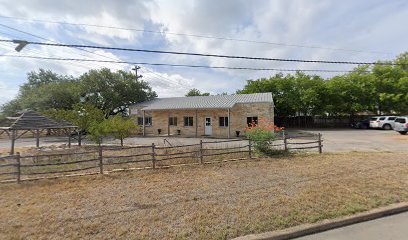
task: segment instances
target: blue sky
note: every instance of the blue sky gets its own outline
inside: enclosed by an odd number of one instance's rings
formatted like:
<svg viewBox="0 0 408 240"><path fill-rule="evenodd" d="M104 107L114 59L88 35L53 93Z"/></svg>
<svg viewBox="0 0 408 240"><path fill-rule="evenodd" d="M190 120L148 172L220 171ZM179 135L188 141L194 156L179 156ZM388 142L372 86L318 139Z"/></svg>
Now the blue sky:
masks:
<svg viewBox="0 0 408 240"><path fill-rule="evenodd" d="M89 0L85 1L22 0L16 1L0 0L0 38L5 39L22 39L36 41L46 41L5 27L6 26L30 33L54 42L149 49L281 58L354 61L371 61L391 59L407 50L408 31L403 28L408 21L408 1L401 0L323 1L312 0L290 1L270 1L216 0L128 1ZM350 70L354 66L346 65L272 62L150 54L95 50L90 53L72 49L35 46L28 46L20 53L15 52L12 44L0 43L0 54L27 55L49 57L81 58L181 64L198 64L214 66L236 66L276 68ZM214 94L224 92L232 93L244 86L245 80L272 76L275 71L250 71L199 69L145 66L140 71L144 79L149 82L160 97L181 96L189 89L194 87ZM77 76L93 68L109 67L114 70L122 69L130 70L131 66L122 64L61 62L0 57L0 104L12 99L18 91L18 86L26 82L26 73L39 68L50 69L60 74L68 74ZM172 33L184 33L298 45L317 46L322 48L306 48L191 37L172 34L155 34L147 32L108 29L88 26L77 26L9 19L1 16L99 25L116 26L141 30L164 31ZM346 51L323 49L323 48L349 49L361 51ZM325 78L331 75L323 74Z"/></svg>

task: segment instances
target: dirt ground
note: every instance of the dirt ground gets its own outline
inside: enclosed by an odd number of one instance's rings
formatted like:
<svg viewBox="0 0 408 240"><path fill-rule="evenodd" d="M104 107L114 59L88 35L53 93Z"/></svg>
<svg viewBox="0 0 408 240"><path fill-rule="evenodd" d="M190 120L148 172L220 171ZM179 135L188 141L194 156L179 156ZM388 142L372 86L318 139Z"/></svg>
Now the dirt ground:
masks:
<svg viewBox="0 0 408 240"><path fill-rule="evenodd" d="M408 159L406 153L327 153L322 155L314 154L306 154L287 157L192 166L175 167L167 169L120 172L111 174L25 182L21 185L13 184L0 184L0 239L76 239L81 238L110 239L224 239L248 234L285 228L304 223L351 214L384 205L408 200Z"/></svg>

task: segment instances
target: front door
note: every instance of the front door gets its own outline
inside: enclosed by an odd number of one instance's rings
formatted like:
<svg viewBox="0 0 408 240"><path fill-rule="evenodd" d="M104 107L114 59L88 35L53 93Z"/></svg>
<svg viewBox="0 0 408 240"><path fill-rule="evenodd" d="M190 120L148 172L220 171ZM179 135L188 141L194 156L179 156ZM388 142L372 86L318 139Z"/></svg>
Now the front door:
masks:
<svg viewBox="0 0 408 240"><path fill-rule="evenodd" d="M212 135L212 128L211 117L205 117L205 135Z"/></svg>

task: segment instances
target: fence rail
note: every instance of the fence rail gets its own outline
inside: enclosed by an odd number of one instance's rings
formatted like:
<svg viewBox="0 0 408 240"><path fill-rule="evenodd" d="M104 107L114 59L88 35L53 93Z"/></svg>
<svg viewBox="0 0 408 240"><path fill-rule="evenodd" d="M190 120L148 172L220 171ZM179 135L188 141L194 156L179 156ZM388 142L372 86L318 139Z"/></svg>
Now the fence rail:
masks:
<svg viewBox="0 0 408 240"><path fill-rule="evenodd" d="M121 147L117 146L100 146L93 150L86 149L82 152L58 153L31 155L20 155L20 152L13 155L0 157L0 182L8 182L13 181L19 183L24 180L40 179L31 177L38 175L52 177L56 177L67 176L67 173L88 174L102 174L105 172L129 169L154 168L169 166L164 164L177 165L184 164L199 164L236 159L241 159L246 156L250 159L255 155L255 151L258 143L250 140L236 139L231 140L213 141L201 141L197 144L191 144L172 146L157 146L154 144L150 145ZM322 154L322 139L321 134L307 136L309 139L294 137L288 137L284 135L280 138L268 143L269 146L277 150L290 151L316 149ZM219 158L211 158L214 156L219 156Z"/></svg>

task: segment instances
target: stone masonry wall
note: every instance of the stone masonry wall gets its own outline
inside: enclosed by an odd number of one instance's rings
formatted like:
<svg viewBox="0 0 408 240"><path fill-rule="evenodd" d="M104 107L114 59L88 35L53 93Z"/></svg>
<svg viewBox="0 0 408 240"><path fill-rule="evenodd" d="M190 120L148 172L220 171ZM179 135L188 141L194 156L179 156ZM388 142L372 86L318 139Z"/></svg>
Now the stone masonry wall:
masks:
<svg viewBox="0 0 408 240"><path fill-rule="evenodd" d="M205 117L211 117L212 125L212 136L217 137L228 137L228 127L219 127L219 117L228 117L228 109L212 109L210 110L198 110L198 121L196 118L196 110L192 110L150 111L146 111L145 116L148 117L152 117L152 126L146 126L145 131L146 135L158 135L158 129L161 129L161 135L177 135L177 130L180 130L182 136L195 136L197 123L198 122L197 133L199 137L205 134ZM237 104L232 108L230 110L230 135L231 137L235 136L235 132L240 131L242 135L247 123L247 117L258 117L258 119L264 118L273 121L273 117L274 111L272 103L252 103L250 104ZM131 109L131 115L135 117L143 117L143 112L138 109ZM168 126L168 117L177 117L177 126ZM184 117L193 117L193 126L184 126Z"/></svg>

